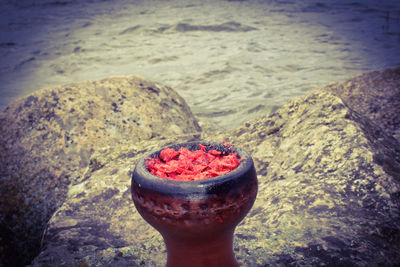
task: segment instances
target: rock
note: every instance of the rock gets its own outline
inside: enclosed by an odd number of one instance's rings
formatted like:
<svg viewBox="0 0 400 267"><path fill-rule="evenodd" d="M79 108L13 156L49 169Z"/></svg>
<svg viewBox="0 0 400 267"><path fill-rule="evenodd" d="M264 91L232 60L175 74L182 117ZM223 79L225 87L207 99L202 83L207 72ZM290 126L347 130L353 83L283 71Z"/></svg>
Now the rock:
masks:
<svg viewBox="0 0 400 267"><path fill-rule="evenodd" d="M203 133L201 138L211 137L215 142L223 138L251 152L256 165L259 181L259 193L254 207L235 231L234 251L242 266L289 265L314 266L318 265L339 266L358 266L373 265L396 266L400 260L400 143L366 116L355 111L327 87L293 100L273 114L247 123L230 133ZM41 253L30 266L164 266L166 253L161 236L146 223L137 213L130 196L130 177L136 161L143 153L172 143L196 140L199 135L188 135L175 138L143 141L104 148L95 152L89 161L98 163L99 168L89 168L87 179L70 187L67 199L49 221L43 240Z"/></svg>
<svg viewBox="0 0 400 267"><path fill-rule="evenodd" d="M364 74L349 80L344 83L335 83L327 87L345 102L345 104L358 113L366 116L390 135L392 135L400 142L400 66L399 68L372 72Z"/></svg>
<svg viewBox="0 0 400 267"><path fill-rule="evenodd" d="M381 264L385 266L395 266L400 260L400 180L400 144L393 137L388 135L368 119L348 108L342 100L326 89L321 89L289 103L270 116L263 117L245 125L235 131L229 141L250 150L254 158L259 179L259 195L252 210L236 233L236 247L238 255L242 255L246 266L270 264L313 266L321 265L336 266L375 266Z"/></svg>
<svg viewBox="0 0 400 267"><path fill-rule="evenodd" d="M0 156L1 175L0 186L0 218L2 235L0 241L0 250L6 250L6 254L23 255L17 258L16 264L28 264L39 251L40 239L45 226L55 210L63 203L68 193L70 185L80 184L90 176L84 174L90 164L90 170L102 168L102 164L90 160L91 155L97 150L110 145L114 146L128 141L134 143L158 137L176 136L199 131L200 128L184 100L172 89L136 76L127 76L96 81L77 83L41 90L10 104L0 115L0 148L2 152Z"/></svg>
<svg viewBox="0 0 400 267"><path fill-rule="evenodd" d="M70 187L68 197L64 204L58 209L49 222L42 245L44 249L30 266L133 266L137 265L150 266L160 266L165 265L166 261L165 255L166 251L162 238L150 225L146 223L138 213L131 199L131 177L136 161L145 153L173 143L199 140L200 136L196 134L167 139L156 139L114 147L103 148L92 155L92 160L100 163L104 167L97 169L93 169L90 173L90 178L81 183Z"/></svg>

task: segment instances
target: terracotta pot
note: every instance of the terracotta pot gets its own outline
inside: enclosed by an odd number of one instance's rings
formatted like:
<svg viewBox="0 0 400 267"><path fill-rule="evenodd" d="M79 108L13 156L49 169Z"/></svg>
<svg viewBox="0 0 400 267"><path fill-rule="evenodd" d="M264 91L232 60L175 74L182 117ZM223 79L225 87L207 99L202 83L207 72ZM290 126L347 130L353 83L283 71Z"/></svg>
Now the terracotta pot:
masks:
<svg viewBox="0 0 400 267"><path fill-rule="evenodd" d="M132 177L132 196L135 206L142 217L162 235L167 249L167 266L208 266L238 266L233 251L233 236L235 228L250 210L256 198L258 186L253 160L248 153L237 147L233 147L222 144L202 142L187 143L169 146L177 150L182 146L192 151L199 149L198 143L204 145L207 149L214 149L228 154L232 152L236 153L239 157L244 159L236 169L224 175L197 181L182 181L166 180L150 174L145 165L145 159L159 154L162 149L148 154L141 158L137 164Z"/></svg>

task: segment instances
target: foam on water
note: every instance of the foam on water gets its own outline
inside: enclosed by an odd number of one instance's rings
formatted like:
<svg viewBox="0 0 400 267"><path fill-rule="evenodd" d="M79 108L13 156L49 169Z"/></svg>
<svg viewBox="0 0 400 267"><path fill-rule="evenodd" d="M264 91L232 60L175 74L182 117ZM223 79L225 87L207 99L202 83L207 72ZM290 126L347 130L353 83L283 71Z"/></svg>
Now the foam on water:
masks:
<svg viewBox="0 0 400 267"><path fill-rule="evenodd" d="M271 0L259 1L158 1L42 0L10 0L0 2L0 106L4 106L16 98L42 88L71 82L131 74L137 74L173 87L184 97L198 118L210 121L226 128L233 128L247 120L272 111L290 99L327 84L332 81L340 81L362 72L400 65L400 1L355 0L321 1L314 0L296 1Z"/></svg>

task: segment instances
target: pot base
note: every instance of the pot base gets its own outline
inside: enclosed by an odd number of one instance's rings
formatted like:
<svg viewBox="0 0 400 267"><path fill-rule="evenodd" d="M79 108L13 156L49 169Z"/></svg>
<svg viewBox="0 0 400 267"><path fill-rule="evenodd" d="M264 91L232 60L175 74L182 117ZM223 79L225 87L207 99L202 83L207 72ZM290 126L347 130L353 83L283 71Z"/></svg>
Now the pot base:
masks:
<svg viewBox="0 0 400 267"><path fill-rule="evenodd" d="M166 267L182 267L186 266L195 267L219 267L232 266L234 267L239 266L235 258L232 245L233 243L233 230L231 230L209 239L198 240L199 238L193 237L182 240L177 240L173 237L163 236L167 249L168 254Z"/></svg>

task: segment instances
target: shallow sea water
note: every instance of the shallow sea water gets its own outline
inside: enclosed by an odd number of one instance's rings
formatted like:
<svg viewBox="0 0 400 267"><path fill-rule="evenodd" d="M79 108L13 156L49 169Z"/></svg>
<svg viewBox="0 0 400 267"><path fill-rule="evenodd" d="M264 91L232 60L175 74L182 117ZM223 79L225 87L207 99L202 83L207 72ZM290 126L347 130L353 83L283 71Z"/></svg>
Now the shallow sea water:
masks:
<svg viewBox="0 0 400 267"><path fill-rule="evenodd" d="M290 99L335 81L342 81L352 76L368 71L391 67L400 66L400 1L354 0L321 1L315 0L290 1L286 0L242 1L146 1L112 0L0 0L0 107L4 108L9 103L17 98L42 88L66 83L132 74L139 75L172 87L182 95L200 121L231 129L250 119L273 111Z"/></svg>

